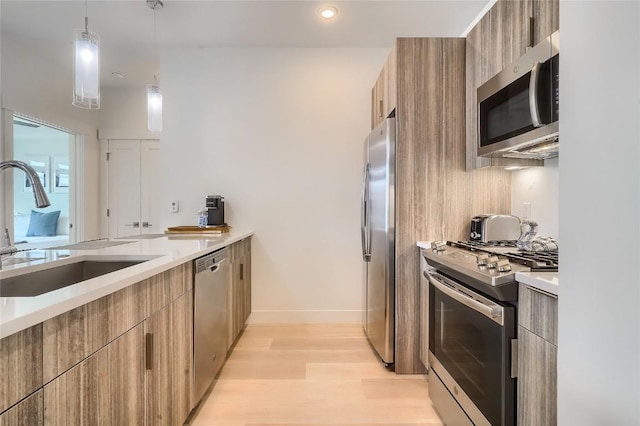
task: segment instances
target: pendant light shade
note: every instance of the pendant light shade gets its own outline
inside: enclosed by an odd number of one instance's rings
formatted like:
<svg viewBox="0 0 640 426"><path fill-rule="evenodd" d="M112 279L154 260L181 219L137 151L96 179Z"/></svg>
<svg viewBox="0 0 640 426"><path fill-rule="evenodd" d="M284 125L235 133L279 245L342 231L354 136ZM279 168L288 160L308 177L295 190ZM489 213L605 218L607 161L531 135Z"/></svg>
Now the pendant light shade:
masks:
<svg viewBox="0 0 640 426"><path fill-rule="evenodd" d="M74 34L75 38L74 43L74 76L73 99L72 104L77 107L88 109L100 109L100 95L99 38L97 34L91 32L87 30L88 19L85 19L85 30L76 30Z"/></svg>
<svg viewBox="0 0 640 426"><path fill-rule="evenodd" d="M148 84L147 89L148 130L152 132L162 132L162 93L159 86L156 84Z"/></svg>

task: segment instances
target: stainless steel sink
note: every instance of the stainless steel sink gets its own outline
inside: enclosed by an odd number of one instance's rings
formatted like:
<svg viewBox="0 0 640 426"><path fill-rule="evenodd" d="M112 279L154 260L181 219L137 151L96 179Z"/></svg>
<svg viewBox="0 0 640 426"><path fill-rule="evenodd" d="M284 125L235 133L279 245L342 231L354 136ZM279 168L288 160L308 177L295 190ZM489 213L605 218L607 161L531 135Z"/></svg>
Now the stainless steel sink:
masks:
<svg viewBox="0 0 640 426"><path fill-rule="evenodd" d="M151 260L151 258L141 260L84 260L51 268L22 274L10 277L4 277L0 279L0 297L31 297L40 295L55 290L132 266Z"/></svg>

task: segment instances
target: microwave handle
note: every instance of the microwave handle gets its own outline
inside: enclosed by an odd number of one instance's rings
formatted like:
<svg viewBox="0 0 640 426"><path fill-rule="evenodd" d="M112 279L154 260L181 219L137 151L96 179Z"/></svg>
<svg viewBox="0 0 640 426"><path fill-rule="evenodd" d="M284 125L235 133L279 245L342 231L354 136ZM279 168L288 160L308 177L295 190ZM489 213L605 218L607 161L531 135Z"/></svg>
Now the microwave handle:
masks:
<svg viewBox="0 0 640 426"><path fill-rule="evenodd" d="M529 93L529 100L530 112L533 126L537 128L537 127L541 127L542 123L541 123L539 110L538 103L538 87L539 77L541 65L538 61L533 66L531 72L530 78Z"/></svg>

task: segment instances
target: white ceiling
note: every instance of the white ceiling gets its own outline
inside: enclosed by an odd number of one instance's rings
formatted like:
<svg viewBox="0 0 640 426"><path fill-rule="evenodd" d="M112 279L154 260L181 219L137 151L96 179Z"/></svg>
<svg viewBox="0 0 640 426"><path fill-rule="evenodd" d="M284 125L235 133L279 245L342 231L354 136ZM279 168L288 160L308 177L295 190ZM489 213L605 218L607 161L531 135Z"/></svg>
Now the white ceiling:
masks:
<svg viewBox="0 0 640 426"><path fill-rule="evenodd" d="M243 1L210 1L165 0L163 8L156 12L157 50L154 49L154 11L147 7L145 0L122 0L114 1L88 0L89 29L101 37L102 82L104 86L126 86L144 84L157 66L157 51L163 49L189 47L391 47L395 38L420 36L433 37L459 37L491 0L351 1ZM73 31L84 26L85 2L80 0L57 1L0 0L1 37L10 39L70 69ZM329 4L339 8L339 15L331 22L324 22L316 15L319 6ZM113 70L125 73L125 79L117 80L110 75Z"/></svg>

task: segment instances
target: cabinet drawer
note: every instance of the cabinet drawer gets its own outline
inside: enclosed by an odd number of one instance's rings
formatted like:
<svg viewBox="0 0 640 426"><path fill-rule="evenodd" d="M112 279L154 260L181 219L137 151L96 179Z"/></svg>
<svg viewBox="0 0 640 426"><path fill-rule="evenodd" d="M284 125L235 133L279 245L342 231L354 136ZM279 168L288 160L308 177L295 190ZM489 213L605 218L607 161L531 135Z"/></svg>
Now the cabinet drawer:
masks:
<svg viewBox="0 0 640 426"><path fill-rule="evenodd" d="M520 283L519 290L519 305L518 324L551 343L557 346L558 297L537 289Z"/></svg>

